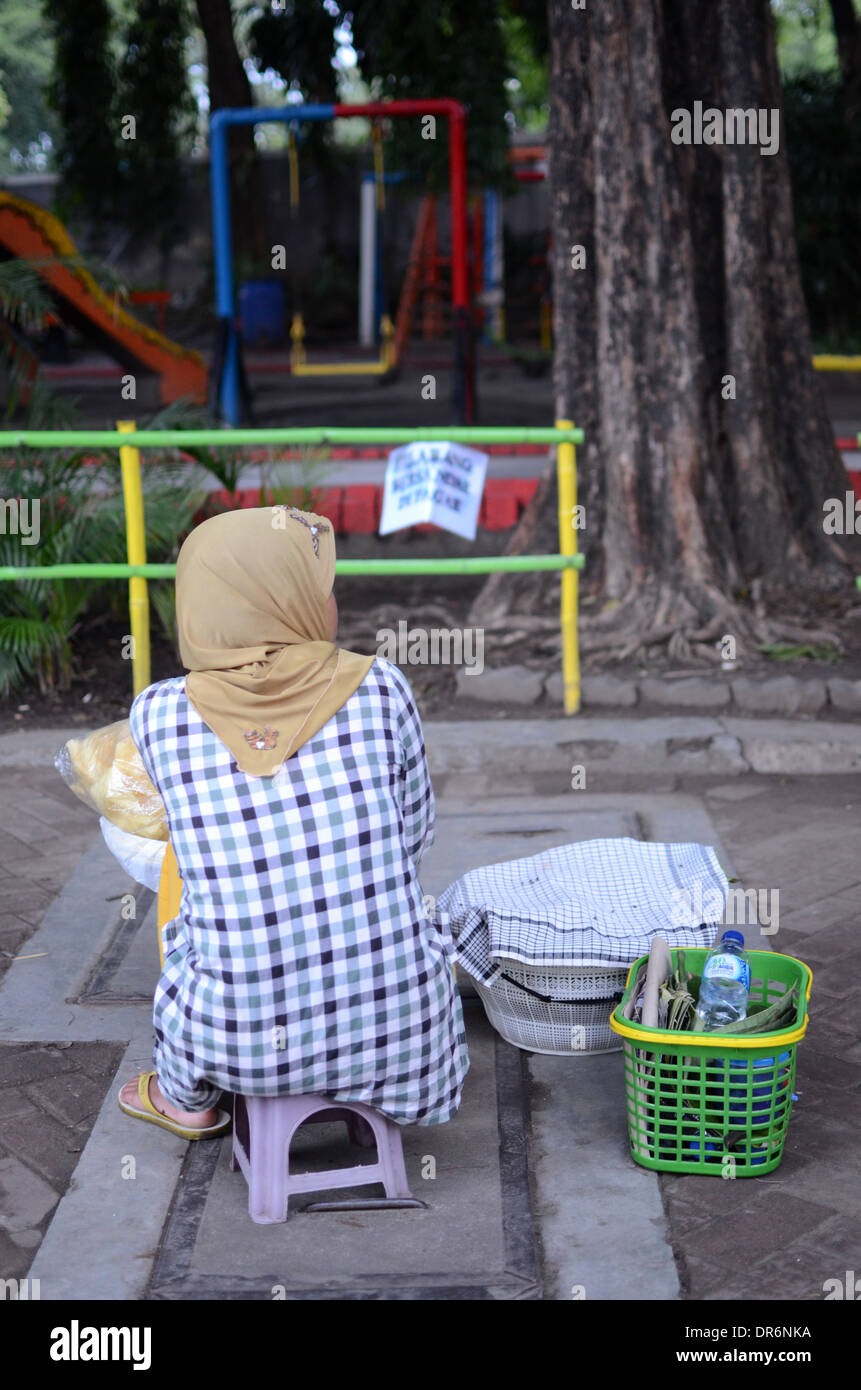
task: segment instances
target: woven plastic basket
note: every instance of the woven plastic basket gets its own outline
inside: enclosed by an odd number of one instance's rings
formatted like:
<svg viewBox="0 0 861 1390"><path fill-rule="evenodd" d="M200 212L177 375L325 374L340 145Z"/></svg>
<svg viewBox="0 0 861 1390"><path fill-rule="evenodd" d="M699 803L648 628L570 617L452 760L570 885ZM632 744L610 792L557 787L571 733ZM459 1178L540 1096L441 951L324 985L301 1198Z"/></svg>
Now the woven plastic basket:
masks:
<svg viewBox="0 0 861 1390"><path fill-rule="evenodd" d="M609 1027L608 1012L613 1000L622 995L628 973L628 967L584 964L573 967L532 967L513 961L500 962L501 974L492 983L474 982L490 1022L506 1041L527 1050L548 1055L575 1055L618 1051L622 1046Z"/></svg>
<svg viewBox="0 0 861 1390"><path fill-rule="evenodd" d="M732 1177L757 1177L779 1166L792 1108L797 1044L805 1035L812 975L807 965L795 958L775 953L751 951L751 1009L771 1003L797 985L799 998L793 1025L762 1034L714 1034L651 1028L623 1019L622 1010L635 985L638 968L648 960L645 956L632 965L623 1001L613 1012L609 1025L623 1040L628 1131L632 1157L639 1165L659 1171L696 1173ZM706 950L686 949L685 964L696 978L691 991L697 994ZM677 950L670 951L675 966Z"/></svg>

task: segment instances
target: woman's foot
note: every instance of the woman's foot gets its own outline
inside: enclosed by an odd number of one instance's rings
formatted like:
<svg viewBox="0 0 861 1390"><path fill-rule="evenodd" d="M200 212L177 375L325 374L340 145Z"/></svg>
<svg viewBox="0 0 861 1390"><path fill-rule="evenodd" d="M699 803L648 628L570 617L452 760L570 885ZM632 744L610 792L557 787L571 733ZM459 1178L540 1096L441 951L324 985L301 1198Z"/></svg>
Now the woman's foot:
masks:
<svg viewBox="0 0 861 1390"><path fill-rule="evenodd" d="M190 1112L173 1105L162 1093L156 1076L152 1074L149 1085L149 1098L156 1110L167 1118L188 1128L195 1129L208 1128L216 1124L218 1117L217 1109ZM138 1109L138 1076L121 1088L120 1099L132 1109Z"/></svg>

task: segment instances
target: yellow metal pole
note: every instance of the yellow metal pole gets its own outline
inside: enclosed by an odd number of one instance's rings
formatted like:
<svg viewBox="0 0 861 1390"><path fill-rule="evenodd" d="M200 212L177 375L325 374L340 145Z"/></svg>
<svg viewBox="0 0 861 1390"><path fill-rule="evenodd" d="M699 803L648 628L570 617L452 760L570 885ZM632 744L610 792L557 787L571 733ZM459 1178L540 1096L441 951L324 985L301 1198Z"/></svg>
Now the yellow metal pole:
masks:
<svg viewBox="0 0 861 1390"><path fill-rule="evenodd" d="M394 325L389 315L384 313L381 320L381 332L382 342L380 364L386 371L395 366L396 358L394 343L395 333Z"/></svg>
<svg viewBox="0 0 861 1390"><path fill-rule="evenodd" d="M567 715L579 711L581 690L578 633L577 629L579 574L575 568L565 568L561 574L561 623L563 666L564 710ZM577 503L576 454L574 443L562 442L557 447L557 459L560 555L572 555L577 553L576 507ZM568 430L575 428L571 420L556 420L556 428Z"/></svg>
<svg viewBox="0 0 861 1390"><path fill-rule="evenodd" d="M306 355L303 343L305 331L302 313L294 313L291 322L290 335L292 344L291 351L291 367L294 372L305 363Z"/></svg>
<svg viewBox="0 0 861 1390"><path fill-rule="evenodd" d="M812 361L815 369L825 371L861 371L861 355L850 356L830 354L821 354L813 356Z"/></svg>
<svg viewBox="0 0 861 1390"><path fill-rule="evenodd" d="M133 565L146 564L146 543L139 449L125 444L119 449L121 466L125 512L128 563ZM135 696L148 686L151 680L150 625L148 586L145 576L132 576L129 581L129 603L132 646L133 692ZM117 430L124 433L133 433L135 429L134 421L117 421Z"/></svg>

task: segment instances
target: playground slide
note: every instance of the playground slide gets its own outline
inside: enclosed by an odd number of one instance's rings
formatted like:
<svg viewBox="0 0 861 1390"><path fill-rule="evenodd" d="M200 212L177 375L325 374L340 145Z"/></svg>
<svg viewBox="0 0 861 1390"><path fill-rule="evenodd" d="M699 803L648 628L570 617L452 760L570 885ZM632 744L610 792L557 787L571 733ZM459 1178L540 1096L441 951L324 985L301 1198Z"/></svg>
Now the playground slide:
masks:
<svg viewBox="0 0 861 1390"><path fill-rule="evenodd" d="M0 189L0 254L29 260L56 297L60 316L90 337L129 371L142 370L156 373L160 379L161 401L165 404L184 397L203 404L206 399L206 366L199 352L187 350L126 312L113 295L104 292L85 268L68 263L79 255L62 222L42 207Z"/></svg>

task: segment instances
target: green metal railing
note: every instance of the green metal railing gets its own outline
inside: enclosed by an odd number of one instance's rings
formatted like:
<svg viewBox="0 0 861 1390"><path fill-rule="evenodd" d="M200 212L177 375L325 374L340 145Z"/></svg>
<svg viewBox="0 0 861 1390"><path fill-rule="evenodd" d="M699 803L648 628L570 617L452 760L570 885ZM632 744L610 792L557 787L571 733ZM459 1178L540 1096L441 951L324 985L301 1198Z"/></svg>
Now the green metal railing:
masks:
<svg viewBox="0 0 861 1390"><path fill-rule="evenodd" d="M554 555L466 557L431 560L407 559L363 560L336 560L336 572L340 575L417 575L430 573L456 575L492 573L498 571L545 571L583 568L584 555L578 554L570 556ZM176 565L172 563L150 563L139 565L116 563L63 563L48 566L0 567L0 580L29 579L124 579L138 576L150 579L170 579L175 577Z"/></svg>
<svg viewBox="0 0 861 1390"><path fill-rule="evenodd" d="M137 430L128 421L121 430L0 430L0 449L119 449L123 468L127 545L138 561L145 558L143 503L140 481L139 448L184 449L203 447L226 449L243 446L371 444L394 444L445 441L468 444L528 444L556 446L560 486L559 555L486 556L437 559L336 560L337 575L459 575L552 570L563 571L562 625L565 708L568 714L579 708L579 657L576 626L576 572L583 567L585 557L576 553L576 537L571 528L576 491L575 445L583 442L584 432L566 421L547 428L490 427L334 428ZM146 580L174 578L176 564L140 563L72 563L0 567L0 581L83 579L128 579L133 633L139 633L144 654L133 662L135 691L149 683L149 618Z"/></svg>
<svg viewBox="0 0 861 1390"><path fill-rule="evenodd" d="M297 427L265 429L226 429L146 430L134 431L133 442L125 432L105 430L0 431L0 448L116 448L133 443L135 447L221 447L287 444L321 445L356 444L396 444L417 442L496 443L557 445L561 442L583 443L585 434L579 429L498 427L340 428Z"/></svg>

